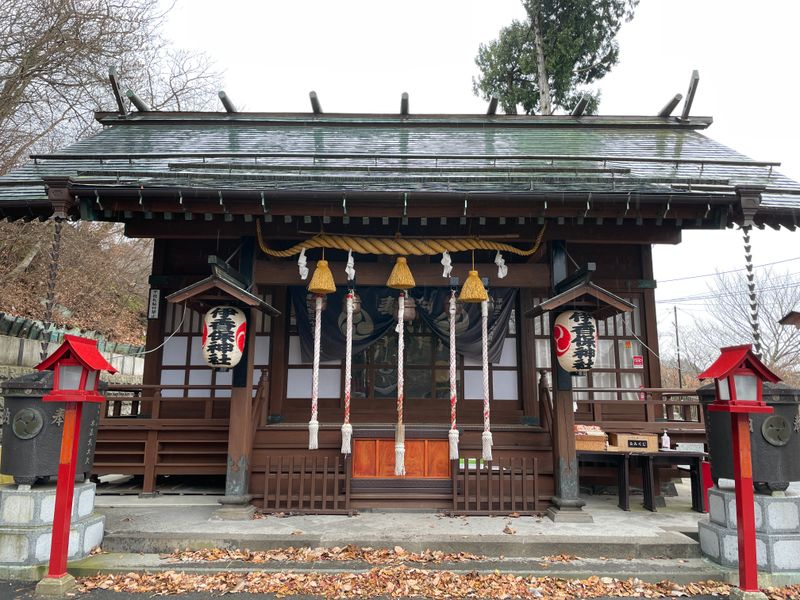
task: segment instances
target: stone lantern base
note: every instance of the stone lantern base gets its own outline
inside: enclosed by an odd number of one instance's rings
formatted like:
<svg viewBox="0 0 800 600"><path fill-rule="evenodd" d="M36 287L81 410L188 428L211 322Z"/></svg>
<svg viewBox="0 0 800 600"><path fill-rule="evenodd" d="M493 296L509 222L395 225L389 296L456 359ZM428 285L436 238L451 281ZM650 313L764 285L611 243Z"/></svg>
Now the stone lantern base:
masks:
<svg viewBox="0 0 800 600"><path fill-rule="evenodd" d="M49 560L56 491L55 484L32 486L0 485L0 577L18 575L23 578L26 573L33 572L30 567L47 564ZM68 560L77 560L85 557L103 541L105 516L94 513L95 484L90 482L75 483L69 541Z"/></svg>
<svg viewBox="0 0 800 600"><path fill-rule="evenodd" d="M758 570L762 572L775 573L791 571L800 571L800 496L769 496L756 494L755 501L756 550ZM735 491L731 489L720 489L716 487L709 490L709 523L698 522L700 544L702 553L711 560L728 567L738 567L738 540Z"/></svg>

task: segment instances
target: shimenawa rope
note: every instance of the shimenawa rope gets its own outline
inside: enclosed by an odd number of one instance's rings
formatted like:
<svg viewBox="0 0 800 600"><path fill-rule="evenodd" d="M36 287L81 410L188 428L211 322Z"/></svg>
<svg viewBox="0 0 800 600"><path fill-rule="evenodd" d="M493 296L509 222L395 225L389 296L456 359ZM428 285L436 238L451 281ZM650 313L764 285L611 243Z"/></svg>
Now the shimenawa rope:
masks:
<svg viewBox="0 0 800 600"><path fill-rule="evenodd" d="M531 256L540 248L546 225L542 227L531 248L522 250L509 244L477 238L436 239L432 238L388 238L327 234L320 233L285 250L277 250L269 248L264 240L260 221L256 221L259 246L264 253L270 256L287 258L300 253L303 249L318 248L330 248L366 254L380 254L404 256L409 255L436 255L445 252L480 250L491 250L507 252L522 256Z"/></svg>

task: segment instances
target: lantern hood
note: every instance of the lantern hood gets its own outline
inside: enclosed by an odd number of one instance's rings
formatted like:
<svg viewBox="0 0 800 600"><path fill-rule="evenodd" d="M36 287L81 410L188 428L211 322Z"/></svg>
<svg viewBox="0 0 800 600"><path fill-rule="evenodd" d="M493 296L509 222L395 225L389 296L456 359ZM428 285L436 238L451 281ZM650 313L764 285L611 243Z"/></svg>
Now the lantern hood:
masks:
<svg viewBox="0 0 800 600"><path fill-rule="evenodd" d="M201 313L221 304L233 304L243 307L254 308L274 317L282 315L279 311L248 290L250 283L244 277L229 266L224 260L212 255L207 259L212 271L210 276L175 292L167 296L166 300L171 303L185 303L192 309Z"/></svg>
<svg viewBox="0 0 800 600"><path fill-rule="evenodd" d="M752 345L748 344L721 348L721 354L713 364L697 376L701 380L709 378L717 379L726 377L729 373L735 369L742 368L748 368L754 371L762 380L773 383L780 381L780 378L767 368L752 351Z"/></svg>
<svg viewBox="0 0 800 600"><path fill-rule="evenodd" d="M96 371L106 371L112 374L118 372L102 355L98 350L96 340L70 335L64 335L64 341L60 347L42 362L35 367L38 371L50 370L54 369L56 364L69 353L69 358L76 359L83 367Z"/></svg>

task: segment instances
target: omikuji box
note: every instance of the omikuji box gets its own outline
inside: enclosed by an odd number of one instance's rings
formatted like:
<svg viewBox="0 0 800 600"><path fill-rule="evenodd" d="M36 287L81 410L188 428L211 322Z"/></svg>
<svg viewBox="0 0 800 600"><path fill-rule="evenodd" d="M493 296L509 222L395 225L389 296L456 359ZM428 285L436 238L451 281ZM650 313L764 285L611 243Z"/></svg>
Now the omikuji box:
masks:
<svg viewBox="0 0 800 600"><path fill-rule="evenodd" d="M616 451L623 452L658 452L658 437L654 434L609 433L609 442L610 446L614 446Z"/></svg>

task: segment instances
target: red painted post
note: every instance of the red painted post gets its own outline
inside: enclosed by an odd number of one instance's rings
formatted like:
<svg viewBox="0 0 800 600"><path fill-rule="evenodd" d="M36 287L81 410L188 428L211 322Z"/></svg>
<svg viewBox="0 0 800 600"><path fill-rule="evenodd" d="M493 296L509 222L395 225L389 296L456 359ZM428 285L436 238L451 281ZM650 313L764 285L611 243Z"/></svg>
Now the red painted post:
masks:
<svg viewBox="0 0 800 600"><path fill-rule="evenodd" d="M707 461L703 461L701 464L701 471L704 507L704 512L709 513L709 496L708 492L714 485L711 472L711 464Z"/></svg>
<svg viewBox="0 0 800 600"><path fill-rule="evenodd" d="M735 485L738 540L739 588L745 592L759 592L757 568L754 503L749 420L749 413L731 413Z"/></svg>
<svg viewBox="0 0 800 600"><path fill-rule="evenodd" d="M82 412L82 402L66 402L59 466L57 479L55 507L48 578L61 578L67 574L67 565L70 527L74 492L74 483L80 434L80 427Z"/></svg>

